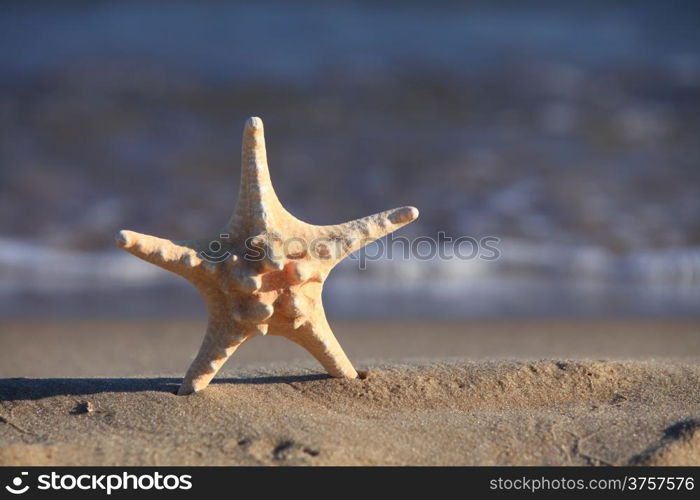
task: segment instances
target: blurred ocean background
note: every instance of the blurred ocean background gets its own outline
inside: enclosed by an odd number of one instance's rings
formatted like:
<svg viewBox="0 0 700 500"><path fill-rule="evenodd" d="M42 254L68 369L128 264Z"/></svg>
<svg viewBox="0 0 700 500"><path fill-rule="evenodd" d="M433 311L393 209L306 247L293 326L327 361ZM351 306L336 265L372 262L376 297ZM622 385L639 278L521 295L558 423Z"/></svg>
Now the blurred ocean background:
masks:
<svg viewBox="0 0 700 500"><path fill-rule="evenodd" d="M119 317L199 316L205 314L202 301L186 281L115 249L113 234L123 228L175 239L212 235L227 221L237 198L241 130L246 117L256 115L265 121L271 175L281 200L295 216L316 224L336 223L408 203L421 209L420 219L400 231L405 236L499 237L499 260L415 259L372 262L361 272L355 260L343 263L328 280L324 297L329 316L363 317L698 316L700 301L700 2L688 1L317 2L141 1L3 2L0 6L0 317Z"/></svg>

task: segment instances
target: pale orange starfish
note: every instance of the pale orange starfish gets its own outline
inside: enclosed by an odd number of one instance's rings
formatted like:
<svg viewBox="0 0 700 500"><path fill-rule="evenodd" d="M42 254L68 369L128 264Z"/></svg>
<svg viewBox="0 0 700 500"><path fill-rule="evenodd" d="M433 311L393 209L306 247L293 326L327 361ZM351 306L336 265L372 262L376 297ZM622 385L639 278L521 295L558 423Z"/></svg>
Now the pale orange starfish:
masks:
<svg viewBox="0 0 700 500"><path fill-rule="evenodd" d="M209 312L208 327L202 344L177 394L187 394L204 389L226 361L243 342L256 335L280 335L296 342L310 352L333 377L357 378L358 374L335 338L326 319L321 298L323 284L331 269L351 253L416 219L419 211L412 207L397 208L339 225L315 226L297 219L282 206L272 186L268 169L262 120L254 117L246 121L243 135L241 180L237 207L223 230L214 237L182 241L164 239L125 230L115 236L119 246L142 259L180 275L192 283L203 296Z"/></svg>

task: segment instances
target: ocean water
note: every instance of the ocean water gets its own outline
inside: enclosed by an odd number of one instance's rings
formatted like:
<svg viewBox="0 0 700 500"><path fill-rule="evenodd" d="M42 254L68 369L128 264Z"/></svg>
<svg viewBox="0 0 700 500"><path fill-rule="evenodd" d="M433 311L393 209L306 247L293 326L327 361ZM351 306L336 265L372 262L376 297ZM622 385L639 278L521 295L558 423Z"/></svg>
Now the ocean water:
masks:
<svg viewBox="0 0 700 500"><path fill-rule="evenodd" d="M647 317L695 316L700 298L700 250L687 249L620 256L603 252L598 248L571 248L536 246L520 241L502 241L497 246L502 255L496 260L444 258L382 258L370 260L361 268L359 255L341 263L332 273L324 288L324 304L330 316L352 318L427 318L460 319L480 317ZM192 287L182 279L123 252L78 252L50 249L43 246L2 239L0 243L0 313L4 317L151 317L164 316L187 317L206 314L204 305Z"/></svg>
<svg viewBox="0 0 700 500"><path fill-rule="evenodd" d="M353 260L335 270L324 294L329 314L352 317L397 317L697 315L700 296L700 36L698 2L537 2L445 2L437 6L419 2L240 3L206 2L4 2L0 19L0 316L142 316L203 314L203 305L186 283L113 248L113 234L122 227L176 239L215 233L236 204L240 128L246 116L259 115L265 120L271 173L281 199L296 216L317 224L334 223L405 204L418 206L422 217L400 232L408 238L444 234L499 239L499 259L381 259L360 270Z"/></svg>

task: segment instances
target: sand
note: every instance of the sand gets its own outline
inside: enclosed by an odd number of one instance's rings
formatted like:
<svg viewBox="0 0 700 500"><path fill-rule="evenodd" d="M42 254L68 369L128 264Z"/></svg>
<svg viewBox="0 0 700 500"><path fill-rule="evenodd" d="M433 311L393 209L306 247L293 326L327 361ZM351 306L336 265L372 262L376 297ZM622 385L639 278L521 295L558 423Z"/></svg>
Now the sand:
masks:
<svg viewBox="0 0 700 500"><path fill-rule="evenodd" d="M333 380L291 343L271 338L253 340L206 391L185 398L173 394L199 340L196 322L134 322L0 323L0 422L0 465L401 465L700 465L700 355L698 322L688 321L549 321L483 322L438 325L387 323L341 323L335 330L359 369L370 369L364 380Z"/></svg>

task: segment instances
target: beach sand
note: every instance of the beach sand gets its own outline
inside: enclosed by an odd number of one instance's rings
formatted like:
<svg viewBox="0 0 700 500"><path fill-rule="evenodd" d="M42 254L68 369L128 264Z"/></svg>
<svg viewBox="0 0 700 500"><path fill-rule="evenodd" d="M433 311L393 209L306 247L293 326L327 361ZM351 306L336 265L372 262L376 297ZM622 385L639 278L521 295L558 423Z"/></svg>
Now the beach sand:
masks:
<svg viewBox="0 0 700 500"><path fill-rule="evenodd" d="M457 323L366 323L334 322L335 333L358 368L369 371L363 380L338 380L327 377L316 363L291 342L272 337L251 340L233 357L208 390L181 398L173 394L202 337L203 321L118 321L2 322L0 332L0 465L563 465L700 465L700 324L696 321L559 321L522 320Z"/></svg>

